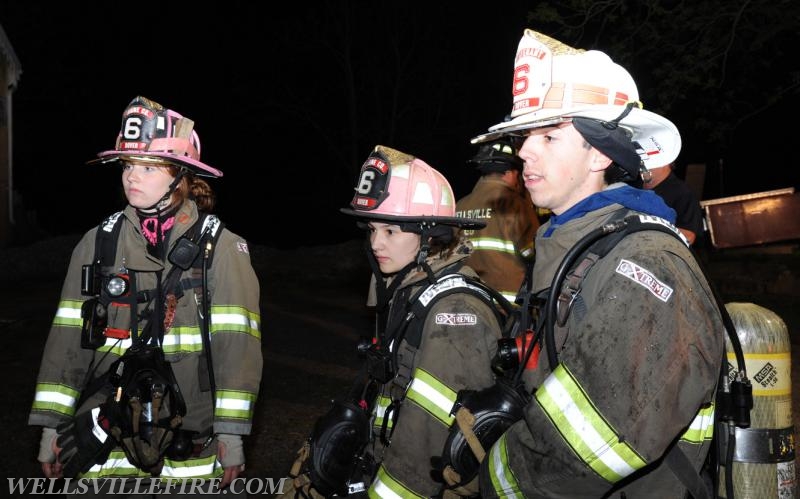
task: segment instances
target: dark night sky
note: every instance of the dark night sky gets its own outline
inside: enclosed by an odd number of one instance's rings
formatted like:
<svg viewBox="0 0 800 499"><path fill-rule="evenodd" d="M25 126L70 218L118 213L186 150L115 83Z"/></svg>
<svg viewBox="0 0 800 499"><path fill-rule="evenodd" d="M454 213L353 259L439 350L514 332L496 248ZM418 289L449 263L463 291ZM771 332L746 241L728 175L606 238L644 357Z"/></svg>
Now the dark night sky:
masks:
<svg viewBox="0 0 800 499"><path fill-rule="evenodd" d="M417 155L448 176L458 198L468 192L477 176L464 163L475 151L468 140L502 119L510 108L511 73L516 46L527 23L528 2L498 1L480 9L464 9L458 3L422 8L423 2L335 2L271 11L272 2L220 2L202 10L184 2L134 4L117 2L21 2L0 1L0 20L24 70L13 97L14 123L14 186L46 234L82 233L122 205L118 169L83 165L99 151L113 148L123 109L135 95L144 95L193 119L202 143L202 160L226 172L224 177L211 183L218 195L218 212L229 227L253 242L285 248L343 241L359 235L351 221L337 210L349 202L356 171L376 143L384 144ZM765 148L760 136L780 127L767 121L764 129L743 138L725 158L724 196L798 186L789 132ZM684 151L678 163L707 162L716 169L716 159L703 157L702 142L684 135ZM779 167L752 176L752 157ZM720 179L707 177L707 197L719 197ZM350 44L349 59L340 58L345 42Z"/></svg>

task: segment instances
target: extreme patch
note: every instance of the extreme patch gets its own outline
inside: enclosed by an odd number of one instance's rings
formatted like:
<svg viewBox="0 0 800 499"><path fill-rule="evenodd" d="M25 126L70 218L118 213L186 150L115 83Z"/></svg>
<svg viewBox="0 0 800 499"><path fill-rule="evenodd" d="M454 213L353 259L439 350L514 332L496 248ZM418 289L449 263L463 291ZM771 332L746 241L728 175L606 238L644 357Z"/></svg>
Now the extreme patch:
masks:
<svg viewBox="0 0 800 499"><path fill-rule="evenodd" d="M658 279L648 270L626 259L622 259L616 268L616 272L630 279L646 288L655 296L663 302L667 302L674 290L663 283Z"/></svg>
<svg viewBox="0 0 800 499"><path fill-rule="evenodd" d="M454 326L465 325L477 325L477 317L475 314L467 313L437 313L435 317L435 323L441 325L450 325Z"/></svg>

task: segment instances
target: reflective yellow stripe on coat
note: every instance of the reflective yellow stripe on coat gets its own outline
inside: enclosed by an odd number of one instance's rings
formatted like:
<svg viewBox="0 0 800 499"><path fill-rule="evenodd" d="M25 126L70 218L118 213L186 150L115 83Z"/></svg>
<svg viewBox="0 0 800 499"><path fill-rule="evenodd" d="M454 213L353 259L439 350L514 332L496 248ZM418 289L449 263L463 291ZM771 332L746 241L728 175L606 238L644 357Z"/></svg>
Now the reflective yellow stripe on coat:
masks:
<svg viewBox="0 0 800 499"><path fill-rule="evenodd" d="M489 461L489 475L492 486L499 498L506 498L521 499L524 497L515 476L509 466L506 435L504 433L497 442L492 447L487 457Z"/></svg>
<svg viewBox="0 0 800 499"><path fill-rule="evenodd" d="M376 476L368 491L369 498L406 499L425 499L425 497L416 493L397 480L388 473L382 465L378 471Z"/></svg>
<svg viewBox="0 0 800 499"><path fill-rule="evenodd" d="M77 399L79 395L78 391L65 385L49 383L37 383L35 391L35 396L32 409L37 410L50 411L67 416L73 416Z"/></svg>
<svg viewBox="0 0 800 499"><path fill-rule="evenodd" d="M248 334L260 340L261 336L260 331L260 314L252 312L243 307L238 306L218 305L211 306L211 334L222 332L238 332Z"/></svg>
<svg viewBox="0 0 800 499"><path fill-rule="evenodd" d="M615 483L646 465L646 461L626 442L622 440L614 429L599 412L573 375L564 365L560 364L536 391L535 398L566 442L583 462L610 483Z"/></svg>
<svg viewBox="0 0 800 499"><path fill-rule="evenodd" d="M406 398L420 406L429 413L436 419L446 426L449 427L454 420L450 413L455 402L457 393L432 375L423 369L418 368L414 370L413 377L407 391Z"/></svg>
<svg viewBox="0 0 800 499"><path fill-rule="evenodd" d="M214 454L208 457L192 458L182 461L175 461L165 458L163 467L159 476L163 480L170 478L217 478L223 476L224 470ZM112 451L105 463L93 465L81 478L95 478L128 477L133 478L144 477L151 477L150 473L142 471L129 462L123 451L118 449Z"/></svg>
<svg viewBox="0 0 800 499"><path fill-rule="evenodd" d="M681 436L681 440L693 444L701 444L705 441L712 440L714 429L714 422L715 408L712 403L710 406L700 409L694 419L685 433Z"/></svg>

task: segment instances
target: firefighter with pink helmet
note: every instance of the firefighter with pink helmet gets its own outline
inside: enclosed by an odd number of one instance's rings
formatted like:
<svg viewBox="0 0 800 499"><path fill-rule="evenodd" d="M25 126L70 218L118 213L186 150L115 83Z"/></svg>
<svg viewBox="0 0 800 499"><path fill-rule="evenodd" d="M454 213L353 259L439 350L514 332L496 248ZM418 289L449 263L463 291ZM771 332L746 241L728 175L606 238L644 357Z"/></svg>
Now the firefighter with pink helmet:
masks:
<svg viewBox="0 0 800 499"><path fill-rule="evenodd" d="M247 241L227 229L212 212L216 201L212 189L202 177L219 178L223 172L200 161L200 141L191 119L139 95L125 109L114 149L102 152L89 163L117 165L127 204L85 234L73 251L60 301L42 357L29 424L43 427L39 459L46 477L152 479L156 482L170 478L218 478L224 486L244 471L243 435L249 435L262 372L260 329L259 283L251 264Z"/></svg>
<svg viewBox="0 0 800 499"><path fill-rule="evenodd" d="M482 227L484 223L455 216L455 196L446 178L420 158L380 145L375 147L361 168L350 205L340 211L352 217L367 231L368 257L373 273L367 305L376 308L376 329L372 337L359 347L365 356L367 375L354 384L352 399L336 401L330 411L318 420L304 453L309 457L296 463L297 476L288 497L299 491L316 496L344 495L365 490L371 496L430 497L439 495L448 486L441 476L431 476L431 457L440 454L454 416L449 412L460 389L486 387L494 383L490 364L500 333L500 303L464 262L471 250L460 229Z"/></svg>

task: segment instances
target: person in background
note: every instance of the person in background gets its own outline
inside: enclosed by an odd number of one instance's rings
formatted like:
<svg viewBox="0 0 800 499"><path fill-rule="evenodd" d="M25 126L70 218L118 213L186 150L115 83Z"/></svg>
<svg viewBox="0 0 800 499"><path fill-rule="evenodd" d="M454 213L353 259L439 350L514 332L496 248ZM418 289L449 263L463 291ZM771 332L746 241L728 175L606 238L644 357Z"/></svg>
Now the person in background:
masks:
<svg viewBox="0 0 800 499"><path fill-rule="evenodd" d="M465 233L473 246L473 251L466 263L475 270L483 281L498 291L511 302L515 301L525 274L527 265L533 261L534 255L533 241L539 222L528 192L523 188L521 179L522 161L518 156L510 139L502 139L481 146L478 152L468 163L474 166L481 174L471 193L458 200L456 206L456 215L486 221L486 227L479 230L466 230Z"/></svg>
<svg viewBox="0 0 800 499"><path fill-rule="evenodd" d="M45 477L98 478L218 478L223 487L245 470L242 436L249 434L262 371L259 301L259 283L251 264L247 242L211 215L216 200L208 183L200 177L219 178L223 172L200 161L200 143L193 121L140 95L125 108L115 149L99 153L94 163L118 165L127 206L85 234L73 251L57 311L44 350L28 424L43 427L39 458Z"/></svg>
<svg viewBox="0 0 800 499"><path fill-rule="evenodd" d="M537 232L531 293L544 300L530 359L521 378L532 400L524 406L523 416L498 438L480 465L481 497L524 497L529 498L580 497L684 499L690 486L702 483L699 474L709 452L714 426L715 397L725 351L722 311L697 261L673 225L675 214L656 193L638 188L643 170L672 162L680 151L680 135L674 124L662 116L640 108L638 89L629 73L601 51L575 49L534 30L524 30L514 62L514 101L511 116L472 141L479 143L501 136L519 136L524 182L534 204L552 210L551 218Z"/></svg>
<svg viewBox="0 0 800 499"><path fill-rule="evenodd" d="M657 194L671 207L676 211L676 220L675 224L691 245L699 245L698 236L702 242L704 232L702 207L694 193L685 182L676 175L673 168L674 162L664 166L647 170L642 176L644 188L652 190Z"/></svg>

